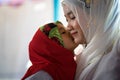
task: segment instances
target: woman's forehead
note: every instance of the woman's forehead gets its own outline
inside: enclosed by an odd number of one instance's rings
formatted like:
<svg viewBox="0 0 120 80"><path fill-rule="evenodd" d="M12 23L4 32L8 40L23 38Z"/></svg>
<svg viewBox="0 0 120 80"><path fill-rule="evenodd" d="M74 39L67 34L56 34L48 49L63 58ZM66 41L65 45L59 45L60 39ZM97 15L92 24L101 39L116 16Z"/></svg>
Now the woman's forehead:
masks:
<svg viewBox="0 0 120 80"><path fill-rule="evenodd" d="M69 14L67 13L71 12L70 6L69 8L67 5L65 5L63 6L64 14Z"/></svg>

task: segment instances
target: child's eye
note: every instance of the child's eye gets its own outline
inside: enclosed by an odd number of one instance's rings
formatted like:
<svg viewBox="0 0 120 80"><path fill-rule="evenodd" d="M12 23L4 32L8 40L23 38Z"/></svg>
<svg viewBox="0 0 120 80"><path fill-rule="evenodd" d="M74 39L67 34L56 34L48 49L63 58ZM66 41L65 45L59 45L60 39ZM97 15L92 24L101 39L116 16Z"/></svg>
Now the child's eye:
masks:
<svg viewBox="0 0 120 80"><path fill-rule="evenodd" d="M59 29L60 34L65 34L66 32L66 30L62 27L60 28Z"/></svg>
<svg viewBox="0 0 120 80"><path fill-rule="evenodd" d="M63 31L65 32L61 32L61 34L65 34L67 32Z"/></svg>

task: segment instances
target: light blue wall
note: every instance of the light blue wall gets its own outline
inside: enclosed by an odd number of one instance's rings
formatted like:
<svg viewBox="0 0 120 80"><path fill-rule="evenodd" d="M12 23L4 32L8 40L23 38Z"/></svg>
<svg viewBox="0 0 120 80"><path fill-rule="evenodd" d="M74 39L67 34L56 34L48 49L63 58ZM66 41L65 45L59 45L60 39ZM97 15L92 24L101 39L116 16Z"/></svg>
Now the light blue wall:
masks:
<svg viewBox="0 0 120 80"><path fill-rule="evenodd" d="M59 16L61 15L59 15L60 7L60 0L53 0L54 8L54 21L55 21L59 20Z"/></svg>

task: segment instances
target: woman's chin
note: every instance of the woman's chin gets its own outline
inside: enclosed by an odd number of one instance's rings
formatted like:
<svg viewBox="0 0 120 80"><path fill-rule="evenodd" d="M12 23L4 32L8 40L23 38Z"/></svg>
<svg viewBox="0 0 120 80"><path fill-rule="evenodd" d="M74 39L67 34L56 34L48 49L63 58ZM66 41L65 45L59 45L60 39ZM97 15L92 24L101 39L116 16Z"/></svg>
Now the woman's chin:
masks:
<svg viewBox="0 0 120 80"><path fill-rule="evenodd" d="M81 44L80 40L76 39L74 39L75 44Z"/></svg>

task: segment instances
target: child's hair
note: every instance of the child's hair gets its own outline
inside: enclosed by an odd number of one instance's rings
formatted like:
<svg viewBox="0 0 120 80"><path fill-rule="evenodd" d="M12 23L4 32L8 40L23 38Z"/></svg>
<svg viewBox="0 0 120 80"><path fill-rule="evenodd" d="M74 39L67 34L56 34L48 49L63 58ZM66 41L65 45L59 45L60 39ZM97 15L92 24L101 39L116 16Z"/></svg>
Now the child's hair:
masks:
<svg viewBox="0 0 120 80"><path fill-rule="evenodd" d="M40 30L49 38L58 44L62 46L64 46L62 38L60 33L59 32L57 25L58 26L57 24L60 24L58 23L63 24L59 21L54 22L56 23L49 23L44 25L40 27Z"/></svg>

